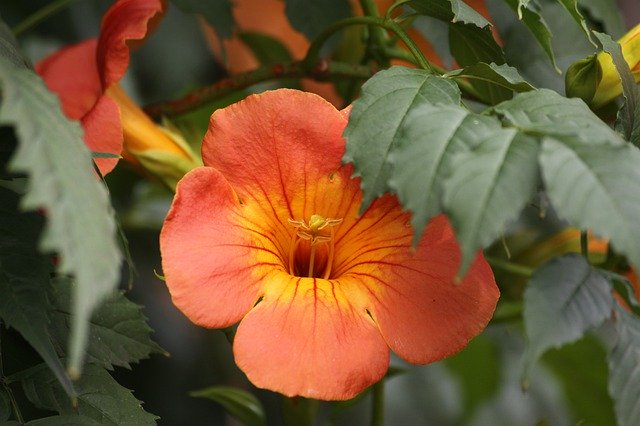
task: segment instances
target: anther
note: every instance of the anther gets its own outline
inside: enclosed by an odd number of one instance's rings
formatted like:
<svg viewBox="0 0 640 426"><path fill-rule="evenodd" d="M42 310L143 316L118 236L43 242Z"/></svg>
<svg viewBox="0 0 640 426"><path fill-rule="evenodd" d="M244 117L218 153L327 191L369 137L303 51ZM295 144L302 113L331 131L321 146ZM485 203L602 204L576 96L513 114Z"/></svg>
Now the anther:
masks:
<svg viewBox="0 0 640 426"><path fill-rule="evenodd" d="M292 276L295 272L294 264L295 258L295 253L302 239L310 242L310 252L308 273L308 277L313 277L314 273L315 261L317 246L322 243L329 243L327 262L323 276L324 279L328 279L330 275L333 262L334 250L334 232L333 227L341 223L343 219L336 219L326 218L320 215L315 214L310 217L308 222L301 220L288 219L289 224L295 227L296 231L292 236L290 247L289 260L289 271ZM330 236L320 232L329 227Z"/></svg>

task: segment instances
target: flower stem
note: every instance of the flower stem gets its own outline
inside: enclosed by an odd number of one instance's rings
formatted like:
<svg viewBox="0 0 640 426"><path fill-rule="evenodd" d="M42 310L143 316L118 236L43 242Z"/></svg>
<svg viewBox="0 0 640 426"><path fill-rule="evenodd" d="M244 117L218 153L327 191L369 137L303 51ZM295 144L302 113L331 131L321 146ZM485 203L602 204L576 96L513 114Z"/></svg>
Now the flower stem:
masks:
<svg viewBox="0 0 640 426"><path fill-rule="evenodd" d="M384 386L385 378L373 385L372 394L373 398L372 403L372 409L371 426L383 426L384 422Z"/></svg>
<svg viewBox="0 0 640 426"><path fill-rule="evenodd" d="M52 2L41 8L29 16L12 28L12 30L15 36L19 36L28 31L50 17L77 1L78 0L58 0Z"/></svg>
<svg viewBox="0 0 640 426"><path fill-rule="evenodd" d="M293 397L291 398L283 396L282 406L283 410L283 418L285 426L311 426L316 424L316 415L318 410L319 404L317 400L298 397Z"/></svg>
<svg viewBox="0 0 640 426"><path fill-rule="evenodd" d="M309 68L313 67L318 60L320 51L325 42L336 32L346 27L357 25L363 25L381 27L394 33L407 47L415 59L417 64L422 68L433 73L435 72L430 63L422 53L415 43L398 23L393 20L376 16L357 16L355 17L347 18L339 21L328 27L316 37L311 44L303 61L304 67Z"/></svg>
<svg viewBox="0 0 640 426"><path fill-rule="evenodd" d="M489 263L492 268L495 268L526 277L530 277L534 274L534 269L525 265L515 263L505 260L489 256L485 256L486 261Z"/></svg>
<svg viewBox="0 0 640 426"><path fill-rule="evenodd" d="M145 108L145 112L155 119L164 116L177 116L194 110L202 106L230 95L235 92L265 81L284 79L309 78L319 81L327 81L349 79L367 79L377 72L377 67L355 65L342 62L323 60L313 65L310 69L302 65L302 61L265 66L245 73L237 74L208 86L197 89L179 99L150 105Z"/></svg>

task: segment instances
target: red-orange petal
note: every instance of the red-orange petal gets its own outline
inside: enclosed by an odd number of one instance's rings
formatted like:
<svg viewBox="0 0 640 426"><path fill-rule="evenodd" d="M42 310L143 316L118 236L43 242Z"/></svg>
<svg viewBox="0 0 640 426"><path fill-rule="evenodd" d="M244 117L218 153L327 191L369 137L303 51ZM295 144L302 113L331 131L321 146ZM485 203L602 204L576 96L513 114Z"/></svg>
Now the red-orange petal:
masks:
<svg viewBox="0 0 640 426"><path fill-rule="evenodd" d="M81 121L84 132L84 142L91 151L101 153L108 153L118 155L122 152L123 142L123 133L121 122L120 111L116 102L107 96L102 96L88 113L83 117ZM94 160L98 168L103 176L113 170L117 164L119 160L118 158L95 158Z"/></svg>
<svg viewBox="0 0 640 426"><path fill-rule="evenodd" d="M281 257L269 243L269 236L261 236L259 229L250 229L243 221L243 208L225 178L215 168L201 167L190 171L178 184L175 197L160 234L160 244L163 272L174 304L195 323L205 327L222 328L237 323L251 308L258 298L262 283L273 273L283 269Z"/></svg>
<svg viewBox="0 0 640 426"><path fill-rule="evenodd" d="M282 274L281 282L272 282L264 298L240 323L234 341L234 352L236 363L256 386L276 391L289 396L299 396L327 400L343 400L352 398L367 387L381 379L387 370L389 362L389 350L376 326L363 308L354 304L352 298L338 283L318 279L293 277Z"/></svg>
<svg viewBox="0 0 640 426"><path fill-rule="evenodd" d="M258 196L283 209L282 218L285 224L287 217L294 219L309 219L303 216L308 190L314 189L317 182L339 168L344 149L342 133L347 121L345 116L330 103L315 94L288 89L282 89L249 96L244 100L213 113L208 131L203 140L202 152L204 164L218 169L226 178L241 198L254 198Z"/></svg>
<svg viewBox="0 0 640 426"><path fill-rule="evenodd" d="M460 284L454 281L460 262L460 249L446 217L438 216L429 223L415 253L409 250L411 231L403 238L398 220L393 218L399 211L392 197L385 197L374 204L361 221L366 220L366 215L377 209L389 209L389 225L379 226L378 232L367 233L364 247L368 247L368 253L363 252L354 260L338 266L343 272L339 280L350 283L356 282L369 289L370 301L368 307L381 332L391 349L402 358L412 363L423 364L440 360L457 352L485 328L493 314L499 295L491 270L480 253ZM384 219L379 219L379 223L384 223Z"/></svg>
<svg viewBox="0 0 640 426"><path fill-rule="evenodd" d="M119 0L112 6L103 17L97 51L97 62L103 89L106 90L110 85L119 81L126 71L129 63L129 42L144 39L150 31L153 24L164 12L164 2L160 0Z"/></svg>
<svg viewBox="0 0 640 426"><path fill-rule="evenodd" d="M38 63L36 69L43 79L50 90L59 96L62 108L66 116L72 119L79 120L92 109L102 93L96 62L97 39L91 39L80 43L61 49Z"/></svg>

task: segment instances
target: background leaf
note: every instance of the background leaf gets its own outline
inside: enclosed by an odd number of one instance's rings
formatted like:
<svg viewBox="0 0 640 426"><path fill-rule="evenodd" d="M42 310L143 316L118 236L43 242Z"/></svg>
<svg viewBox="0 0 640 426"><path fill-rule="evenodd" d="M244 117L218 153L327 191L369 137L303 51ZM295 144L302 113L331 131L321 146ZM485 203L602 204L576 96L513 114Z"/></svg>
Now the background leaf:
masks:
<svg viewBox="0 0 640 426"><path fill-rule="evenodd" d="M305 0L285 0L285 12L293 28L301 32L310 40L316 37L322 31L333 23L339 20L351 16L351 9L348 0L318 0L310 2Z"/></svg>
<svg viewBox="0 0 640 426"><path fill-rule="evenodd" d="M472 24L480 28L492 25L484 17L471 7L461 0L412 0L407 4L418 12L425 15L433 17L446 22L459 22L468 24Z"/></svg>
<svg viewBox="0 0 640 426"><path fill-rule="evenodd" d="M617 340L608 357L609 375L609 392L613 399L617 421L620 426L633 426L640 423L640 385L640 340L640 319L628 313L620 308L616 308L616 315L615 326L617 333Z"/></svg>
<svg viewBox="0 0 640 426"><path fill-rule="evenodd" d="M636 268L640 266L640 227L638 223L640 216L640 167L640 151L635 146L628 144L619 146L601 145L590 146L569 141L562 142L553 138L546 138L543 143L540 158L542 173L549 197L559 215L581 229L591 229L598 235L611 239L616 249L625 254Z"/></svg>
<svg viewBox="0 0 640 426"><path fill-rule="evenodd" d="M212 1L190 0L171 0L178 8L187 13L192 13L202 15L205 19L215 30L218 36L223 39L230 38L233 33L233 29L235 24L233 14L233 4L231 0L218 0Z"/></svg>
<svg viewBox="0 0 640 426"><path fill-rule="evenodd" d="M593 38L585 20L582 15L578 9L578 0L559 0L559 1L569 13L577 24L581 27L583 31L591 43L596 46L595 42Z"/></svg>
<svg viewBox="0 0 640 426"><path fill-rule="evenodd" d="M29 190L22 200L22 206L29 209L41 208L46 211L47 223L41 242L41 250L60 252L60 273L73 275L77 283L74 294L72 337L70 343L70 373L79 374L88 332L88 321L92 311L115 287L119 278L121 258L115 235L116 226L107 193L94 174L90 153L83 143L79 123L68 121L61 111L57 97L48 91L42 81L33 71L17 67L4 58L0 58L0 81L3 97L0 109L0 123L15 126L19 142L16 152L10 163L10 170L29 173Z"/></svg>
<svg viewBox="0 0 640 426"><path fill-rule="evenodd" d="M36 213L22 213L18 211L19 195L0 186L0 296L0 318L7 325L18 331L38 353L51 369L67 394L74 395L73 387L56 352L48 331L50 319L48 313L51 307L47 298L47 289L50 284L51 259L37 252L37 242L44 223L44 218Z"/></svg>
<svg viewBox="0 0 640 426"><path fill-rule="evenodd" d="M354 176L362 177L361 186L363 193L362 209L364 209L376 198L389 190L388 182L391 172L391 165L388 160L389 153L399 144L399 131L411 110L424 103L457 105L460 101L460 91L452 81L434 76L422 70L399 67L393 67L378 73L363 85L361 97L354 103L344 135L347 142L346 151L343 159L344 163L353 162L355 166Z"/></svg>
<svg viewBox="0 0 640 426"><path fill-rule="evenodd" d="M87 364L82 377L74 383L77 391L77 405L75 409L45 365L37 366L13 376L11 380L20 380L26 396L33 404L40 408L57 412L62 415L79 415L87 417L102 425L155 425L157 417L143 410L140 401L133 397L132 393L118 384L104 368L91 364Z"/></svg>
<svg viewBox="0 0 640 426"><path fill-rule="evenodd" d="M249 393L240 389L230 387L216 386L200 390L190 392L191 396L213 400L223 406L225 410L235 417L247 426L261 426L266 424L264 410L261 403L256 397Z"/></svg>
<svg viewBox="0 0 640 426"><path fill-rule="evenodd" d="M573 253L550 260L537 269L530 280L524 296L524 310L523 315L528 344L524 368L525 376L542 353L550 348L561 346L579 339L588 331L601 324L610 317L613 301L610 286L606 278L590 265L582 255Z"/></svg>

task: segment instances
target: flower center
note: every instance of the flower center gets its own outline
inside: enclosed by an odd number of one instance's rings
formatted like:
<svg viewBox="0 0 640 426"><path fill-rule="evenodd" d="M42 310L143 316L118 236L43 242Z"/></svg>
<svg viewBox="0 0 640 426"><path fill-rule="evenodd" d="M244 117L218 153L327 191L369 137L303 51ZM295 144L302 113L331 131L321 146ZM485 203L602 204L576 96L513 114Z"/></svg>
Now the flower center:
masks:
<svg viewBox="0 0 640 426"><path fill-rule="evenodd" d="M317 214L310 215L309 221L288 219L289 224L293 226L296 230L292 236L289 253L289 274L298 276L316 277L315 273L318 273L318 277L325 279L329 278L333 264L334 250L334 227L342 222L342 219L336 219L326 218ZM326 255L324 262L317 262L317 254L319 246L324 246ZM325 266L318 269L318 265ZM304 270L307 265L306 274Z"/></svg>

